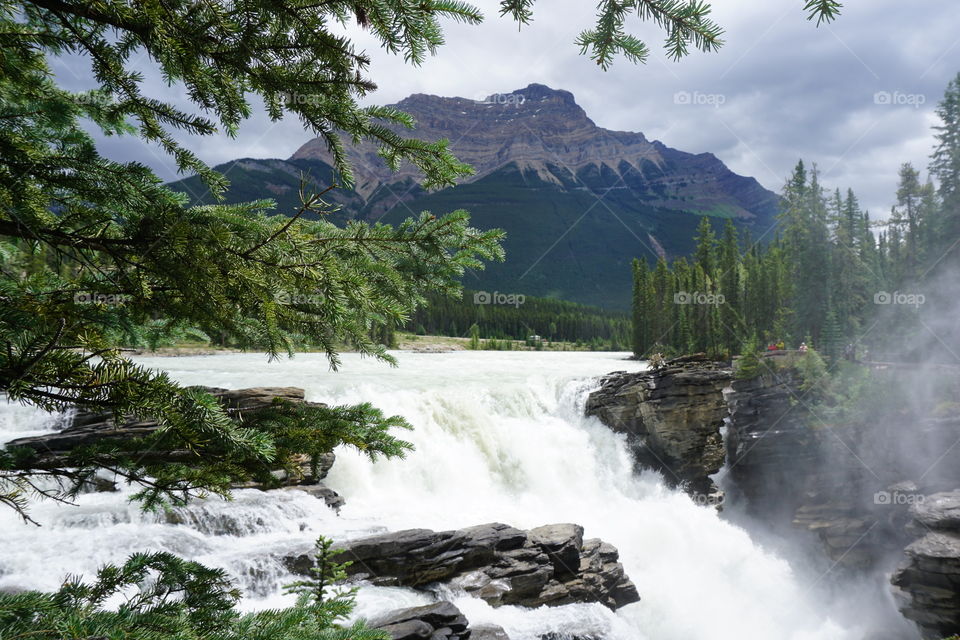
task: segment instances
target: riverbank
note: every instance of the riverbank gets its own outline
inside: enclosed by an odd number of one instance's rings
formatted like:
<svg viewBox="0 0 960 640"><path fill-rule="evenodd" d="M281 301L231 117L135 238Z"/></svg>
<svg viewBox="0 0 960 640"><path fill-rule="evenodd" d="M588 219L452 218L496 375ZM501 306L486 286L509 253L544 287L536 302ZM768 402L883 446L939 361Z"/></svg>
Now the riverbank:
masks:
<svg viewBox="0 0 960 640"><path fill-rule="evenodd" d="M471 338L433 335L419 335L402 332L395 334L396 344L391 349L421 353L441 353L467 350L471 350ZM591 352L604 353L610 351L593 351L589 345L570 342L542 340L536 341L510 340L494 340L480 339L478 351L547 351L570 352ZM159 347L155 349L132 348L124 351L136 356L147 357L203 356L245 352L238 349L214 346L208 343L196 342ZM357 351L348 345L339 345L339 351L346 353ZM303 349L302 353L322 353L321 349Z"/></svg>

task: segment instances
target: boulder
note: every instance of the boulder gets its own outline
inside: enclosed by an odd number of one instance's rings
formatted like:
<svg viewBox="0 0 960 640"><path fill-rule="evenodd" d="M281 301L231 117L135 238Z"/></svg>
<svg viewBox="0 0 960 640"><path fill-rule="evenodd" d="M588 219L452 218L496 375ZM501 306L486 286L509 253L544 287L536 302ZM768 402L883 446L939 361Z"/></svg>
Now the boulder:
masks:
<svg viewBox="0 0 960 640"><path fill-rule="evenodd" d="M497 625L489 624L471 625L471 633L470 640L511 640L503 628Z"/></svg>
<svg viewBox="0 0 960 640"><path fill-rule="evenodd" d="M498 522L459 530L436 532L424 528L377 535L335 545L344 551L343 559L353 563L346 569L351 577L381 586L400 586L427 590L440 584L480 597L493 606L508 604L532 607L580 602L597 602L614 609L639 600L636 588L625 574L615 547L596 539L583 540L583 528L570 524L549 525L526 532ZM306 553L284 558L285 565L294 573L306 575L312 565L312 556Z"/></svg>
<svg viewBox="0 0 960 640"><path fill-rule="evenodd" d="M417 640L421 639L446 640L465 640L472 637L467 620L455 605L447 601L442 601L423 606L396 610L370 620L367 626L385 631L390 634L392 640Z"/></svg>
<svg viewBox="0 0 960 640"><path fill-rule="evenodd" d="M324 501L326 505L338 513L345 504L345 500L339 493L324 485L320 484L314 484L312 485L298 485L282 487L281 490L297 490L302 491L316 498Z"/></svg>

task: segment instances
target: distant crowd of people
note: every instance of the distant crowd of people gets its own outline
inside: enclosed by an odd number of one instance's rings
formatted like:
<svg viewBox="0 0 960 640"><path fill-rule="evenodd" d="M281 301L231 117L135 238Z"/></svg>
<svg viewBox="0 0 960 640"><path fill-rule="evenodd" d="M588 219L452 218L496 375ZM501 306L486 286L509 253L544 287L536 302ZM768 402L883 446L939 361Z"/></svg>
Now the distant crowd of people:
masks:
<svg viewBox="0 0 960 640"><path fill-rule="evenodd" d="M843 351L843 358L849 361L856 362L857 360L856 347L853 343L848 343ZM772 342L767 346L767 352L782 351L786 349L785 343L782 340L778 342ZM801 342L797 350L801 353L806 353L809 348L806 342ZM866 352L864 352L864 356L866 356Z"/></svg>

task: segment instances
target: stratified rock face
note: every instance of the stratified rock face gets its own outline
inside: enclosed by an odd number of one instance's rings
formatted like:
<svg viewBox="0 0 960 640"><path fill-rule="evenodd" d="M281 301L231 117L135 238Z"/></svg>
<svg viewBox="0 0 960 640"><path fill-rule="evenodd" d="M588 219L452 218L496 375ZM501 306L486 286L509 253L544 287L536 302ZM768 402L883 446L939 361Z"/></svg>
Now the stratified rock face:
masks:
<svg viewBox="0 0 960 640"><path fill-rule="evenodd" d="M911 529L923 533L922 537L906 547L906 558L900 569L893 576L892 583L900 588L902 596L901 610L905 617L916 622L921 629L925 638L938 639L960 633L960 490L928 495L922 502L910 508L914 519Z"/></svg>
<svg viewBox="0 0 960 640"><path fill-rule="evenodd" d="M694 494L709 494L717 491L709 477L721 469L725 460L721 429L728 411L723 391L729 384L733 374L726 364L700 360L670 362L666 368L638 373L615 373L603 379L600 389L591 394L586 403L586 414L595 416L615 431L628 434L635 457L641 465L662 471L666 480L685 485Z"/></svg>
<svg viewBox="0 0 960 640"><path fill-rule="evenodd" d="M933 416L913 406L892 406L889 411L868 419L854 414L835 421L827 408L820 406L802 382L800 354L772 355L763 358L763 374L750 380L735 379L728 397L731 415L727 437L732 499L743 499L749 512L775 530L802 529L817 535L826 554L839 570L890 570L889 560L910 542L911 507L930 501L930 495L957 485L958 453L953 445L960 436L960 419ZM913 389L929 375L944 376L943 372L881 370L873 372L873 382L891 389ZM937 402L928 401L929 411Z"/></svg>
<svg viewBox="0 0 960 640"><path fill-rule="evenodd" d="M571 524L555 524L524 531L502 524L494 523L457 530L437 532L423 529L408 530L369 537L337 545L344 550L343 559L354 563L347 569L352 577L380 586L400 586L425 589L438 583L463 590L496 606L507 604L534 607L545 605L553 606L581 602L597 602L614 609L639 600L636 588L624 573L616 548L597 539L583 540L583 527ZM306 574L312 565L312 556L304 554L285 558L285 562L293 573Z"/></svg>
<svg viewBox="0 0 960 640"><path fill-rule="evenodd" d="M791 491L786 496L785 487L796 486L798 477L805 477L810 469L819 469L818 443L810 424L811 417L805 407L796 400L804 395L800 390L801 381L795 369L789 368L775 373L768 373L756 378L734 380L728 398L730 410L730 426L727 433L727 457L731 465L730 473L740 491L747 499L748 504L755 512L774 504L785 514L791 514L798 508L800 491Z"/></svg>
<svg viewBox="0 0 960 640"><path fill-rule="evenodd" d="M13 440L7 445L28 447L37 451L40 457L38 465L56 466L75 447L102 441L130 439L147 436L159 427L155 420L138 420L131 417L119 424L114 421L112 414L81 411L74 415L71 422L62 430L41 435ZM269 407L278 399L315 406L324 406L323 404L306 402L303 389L294 387L263 387L232 390L202 387L218 400L232 418L239 421L254 416L257 412ZM311 476L311 461L306 455L296 461L300 468L299 473L291 475L281 469L273 473L280 482L289 485L305 485L300 488L325 501L328 506L338 510L344 503L344 499L333 490L316 483L325 478L335 461L335 453L329 452L318 457L317 464L317 477ZM157 451L144 454L144 460L151 456L151 461L181 461L193 455L184 451ZM235 488L262 488L258 483L249 483Z"/></svg>
<svg viewBox="0 0 960 640"><path fill-rule="evenodd" d="M457 158L473 167L476 173L463 182L476 182L510 163L523 173L563 187L585 174L606 175L631 185L641 176L649 193L649 204L670 209L708 211L719 205L737 217L752 219L775 203L775 198L753 179L736 175L712 154L693 155L674 150L656 141L648 141L642 133L605 130L594 124L568 91L552 89L537 83L520 90L474 99L414 94L393 106L416 117L416 136L427 140L448 139ZM396 173L390 171L371 142L349 149L357 177L357 192L368 199L381 185L421 179L419 172L409 164ZM300 147L289 160L315 159L329 163L332 159L323 140L317 137Z"/></svg>
<svg viewBox="0 0 960 640"><path fill-rule="evenodd" d="M907 540L904 530L909 503L895 500L885 504L874 499L878 491L912 497L918 489L876 455L878 448L864 444L864 439L873 437L856 424L830 425L810 409L816 402L806 393L793 355L764 357L765 373L755 378L734 380L728 397L731 417L726 439L733 498L742 500L749 512L775 530L803 529L816 535L826 556L841 569L868 570L903 547ZM874 473L873 469L885 469L885 479Z"/></svg>
<svg viewBox="0 0 960 640"><path fill-rule="evenodd" d="M67 453L73 448L96 441L129 439L148 435L158 428L156 420L138 420L130 418L119 424L114 421L112 414L79 411L74 416L69 426L57 432L13 440L8 445L30 447L49 456L59 456ZM229 415L237 419L271 406L276 398L305 404L303 389L293 387L253 388L234 390L202 387L223 405Z"/></svg>

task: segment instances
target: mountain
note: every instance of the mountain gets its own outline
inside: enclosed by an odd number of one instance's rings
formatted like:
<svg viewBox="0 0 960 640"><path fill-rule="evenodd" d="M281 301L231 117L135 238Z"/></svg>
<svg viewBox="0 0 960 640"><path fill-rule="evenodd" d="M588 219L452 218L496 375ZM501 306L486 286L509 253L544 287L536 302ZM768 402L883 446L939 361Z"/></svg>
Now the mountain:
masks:
<svg viewBox="0 0 960 640"><path fill-rule="evenodd" d="M461 208L471 211L474 226L482 228L503 227L507 232L507 261L466 277L466 285L474 289L552 297L617 309L630 306L630 261L635 257L688 255L699 216L710 216L718 229L726 217L758 236L774 224L778 198L752 178L734 174L713 153L691 154L671 148L640 133L606 130L595 125L569 92L534 84L511 93L493 95L482 101L415 94L394 105L416 117L417 127L413 134L426 140L449 139L455 156L473 166L476 173L452 188L427 193L418 186L419 173L409 165L392 174L368 142L349 149L356 176L356 189L332 191L331 199L343 207L338 216L395 222L424 210L438 214ZM309 140L287 160L243 159L217 167L231 179L228 203L267 197L277 200L279 212L296 211L300 176L304 172L320 189L330 184L334 177L330 155L321 139ZM210 202L196 176L172 184L174 188L193 195L194 202Z"/></svg>

